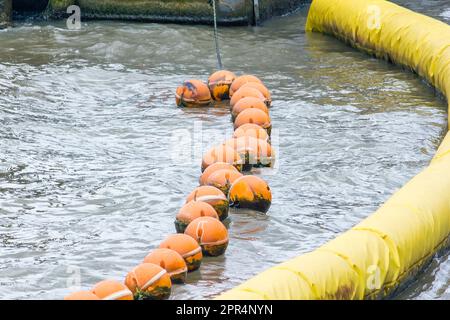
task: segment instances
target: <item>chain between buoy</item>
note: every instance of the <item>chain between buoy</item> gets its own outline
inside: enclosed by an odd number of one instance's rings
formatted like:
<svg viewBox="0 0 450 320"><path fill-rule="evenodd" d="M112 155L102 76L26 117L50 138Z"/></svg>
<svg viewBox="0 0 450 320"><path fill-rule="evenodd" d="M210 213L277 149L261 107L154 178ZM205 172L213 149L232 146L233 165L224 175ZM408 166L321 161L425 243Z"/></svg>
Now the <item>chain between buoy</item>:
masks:
<svg viewBox="0 0 450 320"><path fill-rule="evenodd" d="M214 33L215 47L217 59L217 66L218 70L222 70L223 68L223 66L221 58L219 43L218 35L217 16L216 4L216 0L212 0L213 11L214 19Z"/></svg>

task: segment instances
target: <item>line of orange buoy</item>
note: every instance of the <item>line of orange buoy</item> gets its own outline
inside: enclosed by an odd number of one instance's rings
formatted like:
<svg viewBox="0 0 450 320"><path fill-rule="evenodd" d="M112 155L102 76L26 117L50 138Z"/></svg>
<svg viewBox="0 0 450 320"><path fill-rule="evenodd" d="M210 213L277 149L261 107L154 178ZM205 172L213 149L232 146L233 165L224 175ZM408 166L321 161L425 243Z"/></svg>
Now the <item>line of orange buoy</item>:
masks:
<svg viewBox="0 0 450 320"><path fill-rule="evenodd" d="M141 263L128 273L123 284L114 280L106 280L98 283L90 290L76 292L66 296L64 300L128 300L167 299L171 293L172 283L184 283L188 273L199 269L204 256L219 256L225 253L229 240L227 228L222 222L228 217L230 207L250 209L266 213L271 205L272 197L270 188L264 180L256 176L243 174L250 172L253 167L269 167L273 165L275 157L270 144L270 138L272 126L269 111L272 102L270 93L260 79L251 75L236 77L234 73L223 70L210 75L207 85L199 80L187 80L176 91L176 105L184 107L196 107L209 106L215 101L230 100L231 115L235 130L233 136L223 143L212 148L203 155L201 167L202 174L199 179L199 186L187 196L185 204L179 211L175 218L176 234L169 235L159 246L148 254Z"/></svg>

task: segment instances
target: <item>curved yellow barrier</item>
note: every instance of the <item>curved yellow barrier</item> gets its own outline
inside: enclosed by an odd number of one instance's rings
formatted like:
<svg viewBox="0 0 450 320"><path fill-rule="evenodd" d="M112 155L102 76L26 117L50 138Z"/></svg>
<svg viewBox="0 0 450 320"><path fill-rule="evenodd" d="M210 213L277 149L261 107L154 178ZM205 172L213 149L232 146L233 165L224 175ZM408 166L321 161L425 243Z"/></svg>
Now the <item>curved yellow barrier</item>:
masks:
<svg viewBox="0 0 450 320"><path fill-rule="evenodd" d="M438 250L450 244L450 133L448 133L429 167L415 177L396 193L375 213L347 232L312 252L276 266L260 274L241 285L222 295L217 299L369 299L382 298L391 294L420 270ZM446 24L383 0L314 0L309 13L306 29L333 35L362 50L411 69L426 79L450 100L450 26Z"/></svg>

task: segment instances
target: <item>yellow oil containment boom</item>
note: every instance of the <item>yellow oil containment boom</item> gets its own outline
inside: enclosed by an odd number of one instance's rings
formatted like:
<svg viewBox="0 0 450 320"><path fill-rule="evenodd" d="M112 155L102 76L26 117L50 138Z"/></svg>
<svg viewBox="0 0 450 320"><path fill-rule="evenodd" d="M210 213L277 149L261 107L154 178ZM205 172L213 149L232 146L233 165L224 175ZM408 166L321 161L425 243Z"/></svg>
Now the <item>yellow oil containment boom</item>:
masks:
<svg viewBox="0 0 450 320"><path fill-rule="evenodd" d="M450 240L450 133L448 133L430 165L398 191L376 212L350 230L314 251L273 267L218 297L218 299L374 299L388 297L407 284L438 250L448 247ZM450 25L411 11L387 1L377 0L314 0L311 6L306 27L307 31L320 32L332 35L363 51L413 70L425 79L450 100Z"/></svg>

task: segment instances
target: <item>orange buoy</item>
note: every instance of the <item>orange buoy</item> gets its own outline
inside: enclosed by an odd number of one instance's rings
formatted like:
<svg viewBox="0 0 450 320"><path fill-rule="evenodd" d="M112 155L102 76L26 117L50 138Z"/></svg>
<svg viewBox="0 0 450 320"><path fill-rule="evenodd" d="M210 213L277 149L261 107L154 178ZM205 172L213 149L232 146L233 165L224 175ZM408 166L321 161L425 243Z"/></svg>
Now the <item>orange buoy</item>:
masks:
<svg viewBox="0 0 450 320"><path fill-rule="evenodd" d="M242 125L234 131L233 137L236 138L245 137L243 136L248 136L267 141L269 141L269 136L267 132L267 131L257 124L248 123L243 125Z"/></svg>
<svg viewBox="0 0 450 320"><path fill-rule="evenodd" d="M215 172L211 174L208 178L206 182L206 185L212 186L217 188L221 190L224 194L228 194L229 189L235 180L243 176L240 172L232 170L223 169Z"/></svg>
<svg viewBox="0 0 450 320"><path fill-rule="evenodd" d="M184 82L182 86L178 87L176 91L176 102L177 106L188 107L197 107L206 106L210 105L211 101L211 95L208 87L206 84L199 80L192 79Z"/></svg>
<svg viewBox="0 0 450 320"><path fill-rule="evenodd" d="M92 290L93 293L98 297L103 300L133 300L133 293L129 290L127 286L117 281L111 280L105 280L96 284Z"/></svg>
<svg viewBox="0 0 450 320"><path fill-rule="evenodd" d="M270 144L265 140L259 139L249 136L242 136L244 137L228 139L225 143L226 145L231 147L236 150L244 161L243 167L245 171L249 171L253 167L268 167L274 164L275 157Z"/></svg>
<svg viewBox="0 0 450 320"><path fill-rule="evenodd" d="M174 234L169 236L160 244L160 248L165 248L174 250L182 256L185 261L189 271L193 271L199 268L201 264L203 256L202 251L198 243L190 237L184 234Z"/></svg>
<svg viewBox="0 0 450 320"><path fill-rule="evenodd" d="M246 109L241 112L236 118L234 122L234 126L235 130L241 126L248 123L252 124L256 124L260 126L267 131L268 135L270 136L272 126L270 116L266 113L258 109L250 108L251 109Z"/></svg>
<svg viewBox="0 0 450 320"><path fill-rule="evenodd" d="M172 284L170 277L166 270L155 264L149 263L142 263L129 272L125 280L125 285L133 292L135 300L159 300L166 299L170 296Z"/></svg>
<svg viewBox="0 0 450 320"><path fill-rule="evenodd" d="M72 293L68 295L63 299L65 300L100 300L100 298L90 291L84 290L82 291L80 291Z"/></svg>
<svg viewBox="0 0 450 320"><path fill-rule="evenodd" d="M159 248L155 249L146 256L143 263L152 263L158 265L167 271L173 283L184 283L186 279L187 273L187 267L186 263L183 258L179 253L174 250L169 249L165 248Z"/></svg>
<svg viewBox="0 0 450 320"><path fill-rule="evenodd" d="M211 256L220 256L225 252L228 245L228 233L226 228L219 220L209 217L200 217L191 222L186 229L185 234L191 237L197 241L200 245L204 254Z"/></svg>
<svg viewBox="0 0 450 320"><path fill-rule="evenodd" d="M188 203L193 200L205 202L212 206L216 211L218 216L221 221L225 220L228 216L229 207L229 203L227 198L223 192L219 189L212 186L207 186L203 185L203 186L198 187L187 196L186 203ZM221 163L216 163L207 168L205 172L210 168L215 166ZM237 170L233 165L226 164L230 166L231 170Z"/></svg>
<svg viewBox="0 0 450 320"><path fill-rule="evenodd" d="M245 85L246 83L253 82L257 82L262 83L262 81L258 78L252 75L242 75L234 80L230 88L230 97L232 97L233 96L235 92L239 90L241 86Z"/></svg>
<svg viewBox="0 0 450 320"><path fill-rule="evenodd" d="M234 170L239 172L237 168L231 164L223 162L216 162L207 167L199 179L199 182L201 186L206 184L207 179L213 172L224 169Z"/></svg>
<svg viewBox="0 0 450 320"><path fill-rule="evenodd" d="M269 111L265 103L258 98L252 97L244 97L237 102L232 109L231 113L232 115L232 120L234 121L237 116L244 110L252 108L255 108L260 110L264 112L269 115Z"/></svg>
<svg viewBox="0 0 450 320"><path fill-rule="evenodd" d="M265 85L261 83L257 82L250 82L245 84L240 88L246 88L248 87L253 88L258 90L264 95L265 99L265 101L264 101L267 107L270 107L272 102L271 95L269 91Z"/></svg>
<svg viewBox="0 0 450 320"><path fill-rule="evenodd" d="M229 196L230 206L238 208L246 208L266 213L271 205L272 195L270 188L264 180L258 177L247 175L249 176L244 176L236 180L230 188Z"/></svg>
<svg viewBox="0 0 450 320"><path fill-rule="evenodd" d="M218 215L215 209L209 204L205 202L193 200L183 206L180 210L176 216L175 226L178 233L183 233L186 228L188 224L198 217L207 216L219 219Z"/></svg>
<svg viewBox="0 0 450 320"><path fill-rule="evenodd" d="M208 82L208 86L210 90L212 96L214 100L219 101L225 100L229 99L229 92L231 85L236 78L235 74L229 71L225 70L221 70L214 73L209 77Z"/></svg>
<svg viewBox="0 0 450 320"><path fill-rule="evenodd" d="M254 88L248 87L246 88L242 87L234 94L230 101L230 106L232 110L236 104L242 99L246 97L252 97L256 98L260 100L264 103L265 99L264 95L258 90Z"/></svg>
<svg viewBox="0 0 450 320"><path fill-rule="evenodd" d="M236 167L237 171L242 171L242 160L237 152L233 149L229 147L223 145L219 145L214 147L205 153L202 159L202 172L204 172L206 168L213 164L217 162L223 162L231 164Z"/></svg>

